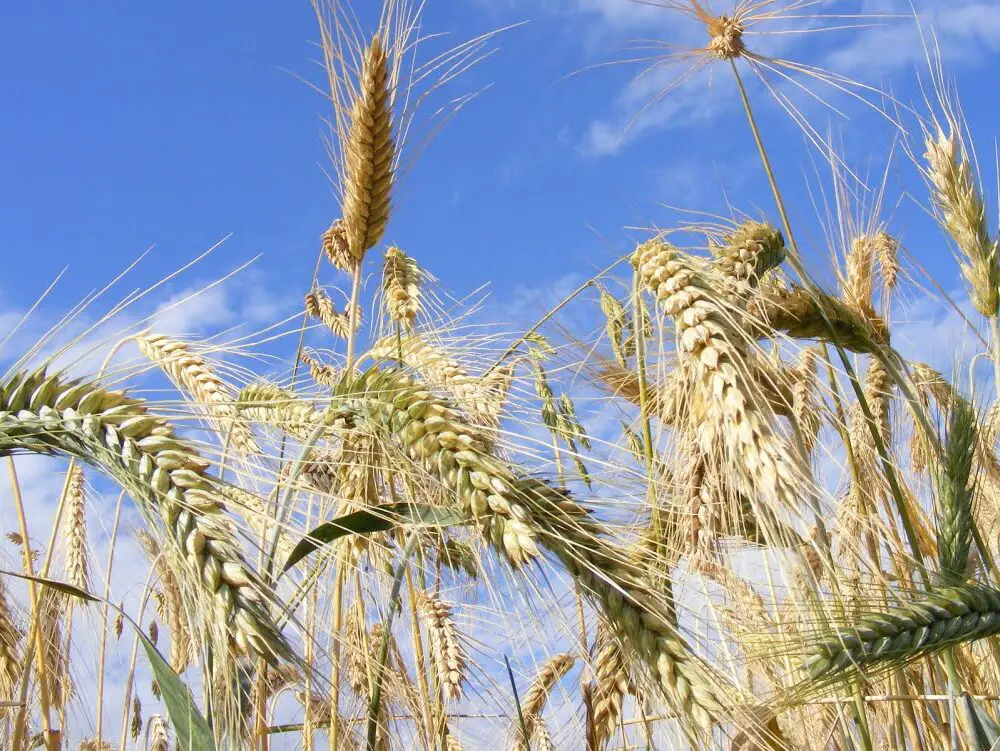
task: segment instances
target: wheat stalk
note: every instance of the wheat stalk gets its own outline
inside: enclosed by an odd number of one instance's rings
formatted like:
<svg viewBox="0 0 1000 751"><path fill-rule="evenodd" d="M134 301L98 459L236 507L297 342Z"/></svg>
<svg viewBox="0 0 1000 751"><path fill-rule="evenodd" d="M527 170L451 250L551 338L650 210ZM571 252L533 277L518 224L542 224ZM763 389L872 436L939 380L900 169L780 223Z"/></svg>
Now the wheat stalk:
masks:
<svg viewBox="0 0 1000 751"><path fill-rule="evenodd" d="M359 89L352 104L348 136L344 146L344 191L342 211L348 249L355 264L360 263L366 251L378 243L383 236L389 216L395 153L392 131L392 105L389 60L381 38L376 34L365 51L359 78Z"/></svg>
<svg viewBox="0 0 1000 751"><path fill-rule="evenodd" d="M161 335L151 334L139 334L135 338L141 352L165 372L178 387L188 392L195 400L198 405L205 409L215 425L219 434L244 455L255 454L260 451L249 427L238 419L231 390L203 359L191 352L187 344Z"/></svg>
<svg viewBox="0 0 1000 751"><path fill-rule="evenodd" d="M218 481L206 472L208 465L191 445L175 436L167 420L149 413L141 401L85 380L70 380L41 371L15 374L0 389L0 452L24 451L67 454L98 465L129 490L146 513L157 512L203 590L213 603L212 616L227 626L239 647L272 658L291 653L266 612L253 576L242 559L237 542L219 504Z"/></svg>

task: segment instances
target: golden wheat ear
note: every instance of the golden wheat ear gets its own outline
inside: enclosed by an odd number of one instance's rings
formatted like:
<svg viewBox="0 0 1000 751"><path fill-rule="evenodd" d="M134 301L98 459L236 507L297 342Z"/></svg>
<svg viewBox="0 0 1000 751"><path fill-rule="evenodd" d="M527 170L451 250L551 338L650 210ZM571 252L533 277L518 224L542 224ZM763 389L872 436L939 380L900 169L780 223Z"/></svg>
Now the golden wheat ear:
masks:
<svg viewBox="0 0 1000 751"><path fill-rule="evenodd" d="M0 453L25 452L68 455L100 467L131 493L143 512L162 521L170 538L198 578L198 586L212 605L211 611L226 627L239 647L273 660L291 656L291 650L276 628L263 603L261 589L241 555L235 535L222 511L218 480L206 472L209 465L190 444L175 435L168 421L150 412L142 401L86 380L72 380L40 370L15 374L0 387Z"/></svg>

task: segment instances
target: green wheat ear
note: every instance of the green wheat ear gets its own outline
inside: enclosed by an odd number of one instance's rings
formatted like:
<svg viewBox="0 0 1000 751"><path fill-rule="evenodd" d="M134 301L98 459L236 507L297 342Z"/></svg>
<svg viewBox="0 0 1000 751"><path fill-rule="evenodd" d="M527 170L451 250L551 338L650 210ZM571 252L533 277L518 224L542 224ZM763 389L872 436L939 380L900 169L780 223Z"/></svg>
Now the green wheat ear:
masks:
<svg viewBox="0 0 1000 751"><path fill-rule="evenodd" d="M882 614L864 618L850 629L844 629L805 649L805 664L811 679L834 678L851 670L907 662L919 657L938 652L949 646L973 641L1000 633L1000 590L972 585L942 589Z"/></svg>
<svg viewBox="0 0 1000 751"><path fill-rule="evenodd" d="M975 451L976 435L976 415L970 404L962 399L957 399L952 407L945 451L937 473L938 507L938 529L937 540L940 565L943 578L948 584L958 584L964 581L972 542L972 515L973 491L969 484Z"/></svg>

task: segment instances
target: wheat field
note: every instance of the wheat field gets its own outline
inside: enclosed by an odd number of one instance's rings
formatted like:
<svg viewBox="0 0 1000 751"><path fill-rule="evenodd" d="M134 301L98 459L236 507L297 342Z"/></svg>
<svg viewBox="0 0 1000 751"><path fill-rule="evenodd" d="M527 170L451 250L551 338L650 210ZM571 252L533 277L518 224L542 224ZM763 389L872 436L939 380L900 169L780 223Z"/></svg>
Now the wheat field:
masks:
<svg viewBox="0 0 1000 751"><path fill-rule="evenodd" d="M0 379L0 444L14 517L0 579L0 746L11 749L368 749L727 749L738 750L1000 749L1000 401L1000 243L986 171L928 28L921 102L904 103L872 84L757 51L754 31L775 20L803 33L843 23L810 0L741 0L721 14L704 0L655 0L651 6L699 25L701 47L643 43L624 63L678 67L682 76L709 68L732 85L754 168L767 178L767 195L728 194L729 216L686 206L675 224L635 230L639 241L580 271L582 282L522 327L491 320L480 290L448 290L391 229L395 205L407 195L405 175L430 135L447 139L447 122L487 91L462 88L465 75L496 52L508 28L456 43L421 25L421 2L382 0L370 15L334 0L315 0L331 180L337 201L328 226L316 232L316 271L295 316L231 336L179 339L140 317L99 334L79 320L110 321L158 286L110 304L103 292L83 301L31 345L4 331L8 368ZM884 173L865 180L783 88L767 85L777 78L820 98L833 89L877 111L889 132ZM884 176L901 165L918 174L917 202L934 224L969 304L954 301L907 251ZM760 109L777 107L797 129L804 157L820 163L825 188L812 226L786 207L786 195L803 189L775 173ZM899 330L917 331L941 315L956 315L975 351L945 371L907 355ZM26 469L60 477L59 497L40 499L21 481ZM830 274L796 241L824 235ZM901 302L917 298L929 320L901 320ZM64 314L58 298L38 303Z"/></svg>

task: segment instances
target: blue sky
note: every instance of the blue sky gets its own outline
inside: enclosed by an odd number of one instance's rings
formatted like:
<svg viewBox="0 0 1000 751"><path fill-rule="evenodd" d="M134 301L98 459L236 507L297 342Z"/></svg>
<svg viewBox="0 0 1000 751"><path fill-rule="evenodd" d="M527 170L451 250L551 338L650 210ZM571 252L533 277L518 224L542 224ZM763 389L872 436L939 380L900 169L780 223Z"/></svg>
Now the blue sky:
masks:
<svg viewBox="0 0 1000 751"><path fill-rule="evenodd" d="M66 301L109 279L148 246L156 247L136 282L151 282L232 232L233 238L195 271L194 278L211 278L261 252L258 283L280 299L294 299L309 281L318 235L336 213L322 143L325 101L295 76L319 83L314 17L304 2L12 4L5 7L0 38L0 94L7 105L0 129L5 151L0 180L0 248L7 258L25 260L32 283L0 283L3 306L23 308L67 264L72 272L61 288ZM725 212L725 195L741 210L773 213L727 73L720 67L641 116L622 137L625 123L641 109L650 77L633 83L638 65L588 66L630 56L625 44L633 38L698 39L698 32L669 12L620 0L547 0L543 2L453 0L429 4L425 28L450 32L455 41L519 20L531 22L500 37L498 53L461 82L465 90L494 85L455 119L423 155L398 192L397 209L387 237L418 257L452 290L465 291L490 280L501 298L521 283L535 287L598 266L629 247L629 225L667 224L678 217L658 204ZM794 59L837 62L837 70L891 90L904 102L917 97L914 71L924 66L912 19L877 19L880 28L810 35L784 52ZM1000 14L990 2L917 3L939 29L950 73L958 79L971 122L989 124L996 106L974 93L985 90L1000 47ZM831 131L864 174L869 156L883 152L893 136L892 128L842 96L830 99L853 119L848 121L814 106L809 114L819 131ZM753 89L787 191L801 196L817 155L758 86ZM908 12L908 3L824 3L822 11ZM812 206L801 200L802 242L808 245Z"/></svg>
<svg viewBox="0 0 1000 751"><path fill-rule="evenodd" d="M247 333L299 309L317 255L319 235L337 214L323 146L325 101L301 79L320 84L315 21L307 0L141 3L6 3L0 13L0 145L0 253L12 273L0 281L0 325L16 320L65 266L70 271L37 317L49 324L86 293L106 283L145 250L156 247L123 288L148 286L231 234L231 239L155 297L151 305L178 298L262 253L249 271L160 322L175 333L210 335L243 322ZM664 205L726 214L728 207L776 218L734 90L723 67L697 78L636 118L651 91L670 82L676 67L636 80L639 65L601 65L628 57L627 41L641 37L701 44L700 31L666 11L621 0L431 0L424 19L427 31L447 31L456 42L511 23L530 21L498 38L498 53L461 81L460 91L491 87L457 116L423 154L400 187L386 240L399 244L459 295L491 282L497 316L526 325L537 308L628 250L643 233L630 227L668 226L684 217ZM818 12L868 15L867 28L795 37L752 38L759 49L821 65L893 92L903 103L921 100L916 74L925 70L924 55L908 3L898 0L818 3ZM989 0L914 0L927 32L935 26L948 72L958 83L988 179L994 172L992 132L999 110L990 92L1000 58L1000 6ZM821 281L830 283L829 260L811 196L830 182L821 157L757 83L750 86L806 254ZM854 99L826 91L843 117L799 96L814 126L842 146L846 159L863 175L879 177L895 129ZM946 242L921 208L906 198L888 217L910 251L947 290L960 288ZM904 316L920 322L910 338L948 363L959 319L938 314L911 289ZM926 192L901 149L889 180L890 209L907 190L926 206ZM54 495L51 463L19 459L28 497L41 488ZM830 26L840 22L812 18L783 25ZM113 498L96 501L104 517Z"/></svg>

